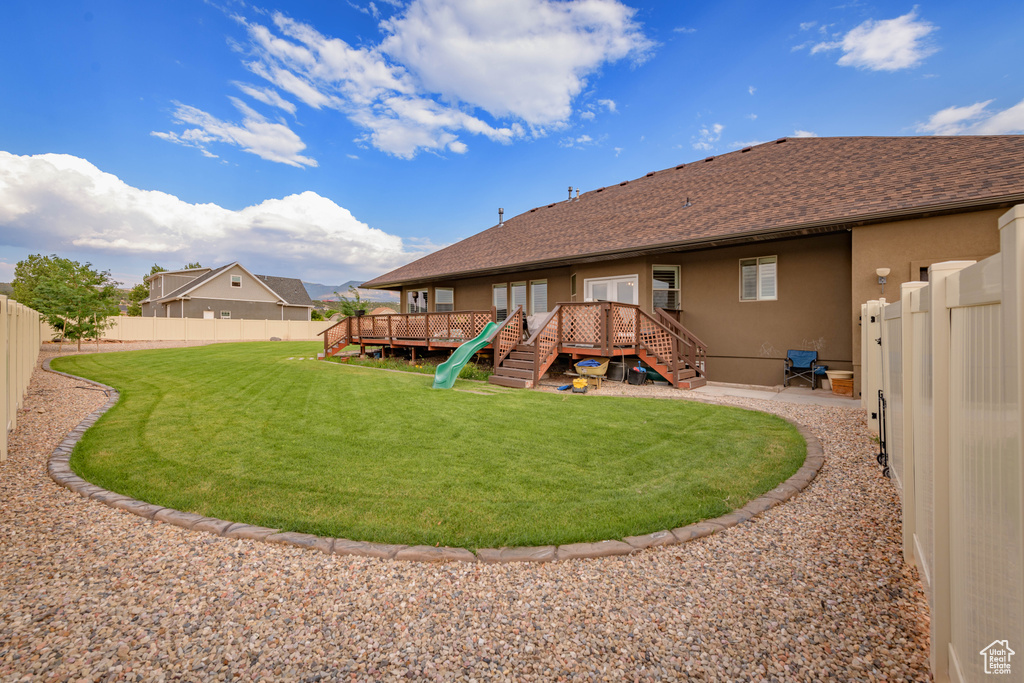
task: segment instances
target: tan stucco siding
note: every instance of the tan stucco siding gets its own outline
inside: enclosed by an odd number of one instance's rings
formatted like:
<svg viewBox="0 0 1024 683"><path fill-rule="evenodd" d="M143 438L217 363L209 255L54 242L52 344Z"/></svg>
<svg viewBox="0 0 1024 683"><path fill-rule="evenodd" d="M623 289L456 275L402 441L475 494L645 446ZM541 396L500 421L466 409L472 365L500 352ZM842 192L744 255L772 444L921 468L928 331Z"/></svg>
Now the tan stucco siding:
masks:
<svg viewBox="0 0 1024 683"><path fill-rule="evenodd" d="M936 217L901 221L854 228L852 232L851 260L852 264L851 282L852 302L850 317L853 332L852 345L858 392L859 386L861 341L860 336L860 306L866 301L883 297L889 302L899 300L901 283L920 280L920 269L935 263L951 260L981 260L999 251L998 218L1006 209L999 209ZM882 267L891 268L886 284L879 286L876 269Z"/></svg>
<svg viewBox="0 0 1024 683"><path fill-rule="evenodd" d="M245 301L276 302L280 299L275 296L262 284L240 267L236 265L219 274L215 277L199 286L188 294L194 298L219 299ZM241 287L231 287L231 276L241 276Z"/></svg>
<svg viewBox="0 0 1024 683"><path fill-rule="evenodd" d="M846 314L850 305L849 233L830 235L655 257L652 262L682 264L682 322L709 347L708 376L713 381L767 385L781 384L783 361L788 349L817 350L820 359L834 369L850 369L852 365L850 323ZM740 259L777 256L777 299L768 301L740 301Z"/></svg>

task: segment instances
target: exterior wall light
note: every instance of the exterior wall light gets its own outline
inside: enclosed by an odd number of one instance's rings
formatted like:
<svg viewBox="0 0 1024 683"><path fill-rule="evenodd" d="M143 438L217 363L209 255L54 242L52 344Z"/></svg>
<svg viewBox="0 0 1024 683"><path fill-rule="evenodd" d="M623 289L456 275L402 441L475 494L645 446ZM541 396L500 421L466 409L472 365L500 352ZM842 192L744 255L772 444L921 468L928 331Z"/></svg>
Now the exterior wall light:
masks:
<svg viewBox="0 0 1024 683"><path fill-rule="evenodd" d="M877 268L876 273L878 277L878 284L883 285L887 283L887 277L891 272L890 268L886 268Z"/></svg>

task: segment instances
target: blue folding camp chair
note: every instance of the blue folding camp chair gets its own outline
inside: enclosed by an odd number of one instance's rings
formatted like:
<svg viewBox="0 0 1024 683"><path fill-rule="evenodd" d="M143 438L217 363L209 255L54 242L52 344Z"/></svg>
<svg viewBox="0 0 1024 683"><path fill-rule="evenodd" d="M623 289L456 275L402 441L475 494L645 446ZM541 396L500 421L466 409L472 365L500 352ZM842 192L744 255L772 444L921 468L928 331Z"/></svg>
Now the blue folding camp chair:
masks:
<svg viewBox="0 0 1024 683"><path fill-rule="evenodd" d="M812 391L815 387L815 380L826 374L827 365L817 363L817 351L795 350L787 350L784 371L784 387L789 385L790 380L797 377L803 377L809 381Z"/></svg>

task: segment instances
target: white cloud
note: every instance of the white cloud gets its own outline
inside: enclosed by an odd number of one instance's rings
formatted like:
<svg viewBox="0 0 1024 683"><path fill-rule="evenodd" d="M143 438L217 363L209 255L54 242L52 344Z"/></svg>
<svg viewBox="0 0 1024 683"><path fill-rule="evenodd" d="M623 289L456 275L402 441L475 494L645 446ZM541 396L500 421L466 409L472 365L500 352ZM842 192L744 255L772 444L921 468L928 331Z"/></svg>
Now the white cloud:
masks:
<svg viewBox="0 0 1024 683"><path fill-rule="evenodd" d="M793 132L792 137L797 138L802 138L819 137L816 133L804 130L798 129Z"/></svg>
<svg viewBox="0 0 1024 683"><path fill-rule="evenodd" d="M808 22L799 23L799 27L801 31L806 31L816 26L818 21L810 21Z"/></svg>
<svg viewBox="0 0 1024 683"><path fill-rule="evenodd" d="M748 88L748 92L752 97L756 91L756 87L752 86L749 86Z"/></svg>
<svg viewBox="0 0 1024 683"><path fill-rule="evenodd" d="M268 105L282 109L293 115L295 115L297 109L295 104L282 98L278 92L269 88L260 88L245 83L235 82L234 85L251 97Z"/></svg>
<svg viewBox="0 0 1024 683"><path fill-rule="evenodd" d="M673 29L673 32L685 34L691 34L696 32L697 30L696 28L688 27L677 27Z"/></svg>
<svg viewBox="0 0 1024 683"><path fill-rule="evenodd" d="M623 150L623 148L619 147L614 147L613 149L615 153L615 157L619 156Z"/></svg>
<svg viewBox="0 0 1024 683"><path fill-rule="evenodd" d="M837 63L842 66L851 66L863 69L891 71L914 67L938 50L925 39L938 27L922 19L918 19L916 9L897 18L885 20L867 20L850 31L840 39L816 44L811 48L811 54L840 48L843 53Z"/></svg>
<svg viewBox="0 0 1024 683"><path fill-rule="evenodd" d="M759 116L755 113L751 113L747 115L744 117L750 120L756 120Z"/></svg>
<svg viewBox="0 0 1024 683"><path fill-rule="evenodd" d="M561 147L582 149L582 148L595 145L599 142L587 134L583 134L575 138L571 137L565 138L558 143Z"/></svg>
<svg viewBox="0 0 1024 683"><path fill-rule="evenodd" d="M720 140L722 131L724 130L724 125L716 123L708 127L704 127L700 129L697 141L692 144L693 148L702 151L710 151L714 148L714 144Z"/></svg>
<svg viewBox="0 0 1024 683"><path fill-rule="evenodd" d="M605 107L609 112L613 113L617 113L617 106L615 101L610 99L599 99L598 102L599 105Z"/></svg>
<svg viewBox="0 0 1024 683"><path fill-rule="evenodd" d="M151 132L155 136L179 144L200 149L207 156L216 157L208 148L209 143L219 142L237 146L264 159L298 167L307 166L317 166L316 160L300 154L307 146L286 124L270 122L235 97L230 99L243 116L242 124L235 124L223 121L197 108L177 103L173 119L184 126L195 126L180 132Z"/></svg>
<svg viewBox="0 0 1024 683"><path fill-rule="evenodd" d="M279 263L278 272L336 272L341 265L369 276L404 264L436 248L428 243L414 245L357 220L349 211L312 191L264 201L235 212L213 204L189 204L169 194L132 187L81 158L54 154L19 156L0 151L0 243L48 252L73 251L96 251L108 256L134 254L157 260L185 261L200 257L203 263L233 261Z"/></svg>
<svg viewBox="0 0 1024 683"><path fill-rule="evenodd" d="M588 120L593 120L596 116L595 112L588 110L580 112L579 116L583 119Z"/></svg>
<svg viewBox="0 0 1024 683"><path fill-rule="evenodd" d="M413 0L403 15L381 23L388 35L380 46L381 51L406 66L427 92L436 93L448 101L459 101L482 109L496 117L514 117L536 127L564 123L571 113L571 101L586 85L586 77L602 65L629 57L642 61L652 46L632 19L635 11L614 0L574 0L566 3L547 0Z"/></svg>
<svg viewBox="0 0 1024 683"><path fill-rule="evenodd" d="M423 150L462 153L467 149L459 134L481 135L500 143L565 127L573 113L573 102L603 65L626 59L640 64L654 47L633 19L635 11L616 0L413 0L408 5L386 0L400 12L379 24L386 35L380 44L357 48L277 12L267 21L234 16L247 33L247 44L235 43L247 69L273 87L263 88L237 84L250 97L293 113L280 92L314 109L336 109L366 131L357 141L406 159ZM168 134L159 136L205 150L203 135ZM200 110L180 105L177 113L195 117ZM365 8L353 4L359 11L378 12L376 4ZM600 101L614 112L614 101Z"/></svg>
<svg viewBox="0 0 1024 683"><path fill-rule="evenodd" d="M994 100L986 101L960 107L952 106L934 113L927 122L915 126L918 132L937 135L958 135L971 134L982 135L1015 134L1024 133L1024 100L1009 108L995 112L988 111L988 107Z"/></svg>

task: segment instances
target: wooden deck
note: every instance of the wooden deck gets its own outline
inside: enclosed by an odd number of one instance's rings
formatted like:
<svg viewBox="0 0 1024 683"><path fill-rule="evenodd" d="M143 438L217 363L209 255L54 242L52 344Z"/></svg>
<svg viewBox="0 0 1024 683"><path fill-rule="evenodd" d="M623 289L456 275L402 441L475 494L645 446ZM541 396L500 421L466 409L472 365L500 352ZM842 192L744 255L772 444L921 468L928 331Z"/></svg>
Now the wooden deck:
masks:
<svg viewBox="0 0 1024 683"><path fill-rule="evenodd" d="M324 331L324 357L332 356L351 344L389 347L395 349L453 349L479 335L489 322L501 322L486 348L492 351L495 372L490 381L496 384L526 388L536 386L540 378L561 354L577 360L590 356L606 357L637 356L678 388L693 388L705 384L706 346L668 312L657 308L653 317L636 306L610 302L558 303L529 336L525 333L523 311L519 307L502 321L497 321L495 311L465 311L349 317Z"/></svg>

